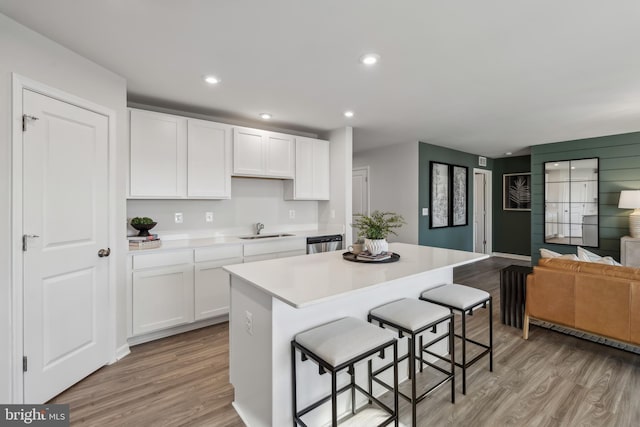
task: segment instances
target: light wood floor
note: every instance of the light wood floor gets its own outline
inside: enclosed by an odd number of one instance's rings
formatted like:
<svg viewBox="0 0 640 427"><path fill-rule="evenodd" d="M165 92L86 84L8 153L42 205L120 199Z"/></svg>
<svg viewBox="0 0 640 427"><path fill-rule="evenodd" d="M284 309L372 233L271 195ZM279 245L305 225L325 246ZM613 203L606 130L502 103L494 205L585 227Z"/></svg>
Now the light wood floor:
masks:
<svg viewBox="0 0 640 427"><path fill-rule="evenodd" d="M444 387L418 405L418 426L640 426L640 359L637 355L532 326L529 341L521 340L521 330L501 325L499 315L499 269L507 265L526 263L495 257L478 263L457 268L454 274L456 282L484 289L492 293L494 300L494 372L488 372L488 362L485 358L468 370L467 396L461 395L461 380L458 370L456 404L450 404L450 388ZM70 403L72 426L243 426L231 405L233 390L228 381L228 326L222 324L134 347L131 354L116 364L103 368L54 399L52 403ZM488 326L484 309L470 319L469 331L481 341L484 337ZM402 404L402 421L410 426L410 410Z"/></svg>

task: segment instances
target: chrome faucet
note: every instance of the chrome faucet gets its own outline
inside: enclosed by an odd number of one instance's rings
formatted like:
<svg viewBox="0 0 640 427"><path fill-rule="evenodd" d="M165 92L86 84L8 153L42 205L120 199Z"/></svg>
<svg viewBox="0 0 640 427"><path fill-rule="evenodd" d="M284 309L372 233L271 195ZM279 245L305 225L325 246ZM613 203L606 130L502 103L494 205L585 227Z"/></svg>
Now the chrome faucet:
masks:
<svg viewBox="0 0 640 427"><path fill-rule="evenodd" d="M255 224L256 230L256 234L259 235L260 235L261 230L264 229L264 224L263 224L259 222Z"/></svg>

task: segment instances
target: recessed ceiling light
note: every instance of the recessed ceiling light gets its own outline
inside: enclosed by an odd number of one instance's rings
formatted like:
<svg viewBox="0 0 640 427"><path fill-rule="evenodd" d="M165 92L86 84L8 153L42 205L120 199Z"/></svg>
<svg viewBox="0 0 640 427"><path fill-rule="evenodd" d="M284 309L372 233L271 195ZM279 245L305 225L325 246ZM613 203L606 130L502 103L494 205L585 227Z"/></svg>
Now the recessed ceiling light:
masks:
<svg viewBox="0 0 640 427"><path fill-rule="evenodd" d="M374 53L369 53L371 54L366 54L362 56L360 60L364 65L371 66L375 64L379 61L380 57L380 56Z"/></svg>
<svg viewBox="0 0 640 427"><path fill-rule="evenodd" d="M221 80L218 78L212 75L209 75L204 77L205 82L206 82L209 84L214 85L220 83Z"/></svg>
<svg viewBox="0 0 640 427"><path fill-rule="evenodd" d="M554 163L554 165L555 167L559 166L559 163Z"/></svg>
<svg viewBox="0 0 640 427"><path fill-rule="evenodd" d="M512 155L512 152L505 152L505 155L509 156Z"/></svg>
<svg viewBox="0 0 640 427"><path fill-rule="evenodd" d="M345 111L344 114L345 117L350 118L354 116L354 112L349 110L350 111Z"/></svg>
<svg viewBox="0 0 640 427"><path fill-rule="evenodd" d="M574 170L577 168L575 166L571 166L571 169Z"/></svg>
<svg viewBox="0 0 640 427"><path fill-rule="evenodd" d="M269 113L262 113L259 115L262 119L267 120L268 120L272 118L272 115Z"/></svg>

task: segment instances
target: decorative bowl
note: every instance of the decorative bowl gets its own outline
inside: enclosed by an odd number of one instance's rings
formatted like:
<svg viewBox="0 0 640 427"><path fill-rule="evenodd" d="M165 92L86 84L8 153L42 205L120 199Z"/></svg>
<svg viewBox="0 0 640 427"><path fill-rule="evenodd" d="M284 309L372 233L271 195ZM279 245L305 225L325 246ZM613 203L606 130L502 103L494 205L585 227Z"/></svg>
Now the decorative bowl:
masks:
<svg viewBox="0 0 640 427"><path fill-rule="evenodd" d="M131 226L135 229L139 231L138 236L149 236L149 230L153 229L157 224L157 222L152 222L154 223L146 224L131 224Z"/></svg>

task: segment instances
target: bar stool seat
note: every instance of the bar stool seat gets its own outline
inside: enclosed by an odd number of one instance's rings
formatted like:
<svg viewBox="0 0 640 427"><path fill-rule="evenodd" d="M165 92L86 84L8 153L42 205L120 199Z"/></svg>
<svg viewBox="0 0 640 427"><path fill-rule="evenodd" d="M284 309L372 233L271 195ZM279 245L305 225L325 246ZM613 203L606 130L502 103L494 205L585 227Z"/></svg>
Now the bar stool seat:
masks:
<svg viewBox="0 0 640 427"><path fill-rule="evenodd" d="M363 425L371 426L398 425L398 407L397 340L393 332L381 329L363 320L350 317L345 317L297 334L291 342L292 393L293 425L308 426L302 417L328 402L331 402L331 426L338 426L338 413L337 396L346 391L351 391L351 417L344 420L340 425ZM384 359L386 350L391 348L393 352L393 360L390 365L394 367L393 407L386 405L372 394L371 387L367 390L356 382L356 369L359 362L368 360L369 372L371 372L372 358L378 356ZM297 397L296 351L300 352L302 362L312 359L319 367L319 374L330 373L331 379L331 389L329 394L298 410ZM366 395L369 404L362 408L356 408L356 392ZM338 388L337 375L344 372L351 378L347 384ZM364 424L358 421L364 418L372 418L373 424L366 420Z"/></svg>
<svg viewBox="0 0 640 427"><path fill-rule="evenodd" d="M411 394L397 393L411 403L412 417L412 426L417 426L417 404L449 380L451 384L451 402L455 403L455 358L453 352L453 327L451 311L445 307L431 303L414 299L404 298L381 306L371 310L368 317L369 322L376 322L382 327L389 327L397 330L400 337L408 335L408 347L407 354L399 357L398 361L408 359L408 375L411 382ZM419 361L421 373L425 364L445 375L436 384L432 384L428 389L418 392L416 382L416 361ZM429 347L445 339L448 340L450 353L448 358L430 351ZM450 367L448 371L439 366L424 359L424 353L436 358L449 362ZM371 379L384 387L389 386L378 376L391 366L386 365L371 373ZM447 333L437 333L437 326L448 322ZM426 332L437 334L428 343L422 343ZM418 341L418 351L416 351L416 337Z"/></svg>
<svg viewBox="0 0 640 427"><path fill-rule="evenodd" d="M462 392L466 395L466 372L467 368L477 362L486 355L489 355L489 368L492 373L493 369L493 337L492 308L492 297L488 292L467 286L458 284L445 284L438 287L426 290L421 294L420 299L429 302L441 305L450 309L452 313L455 311L459 311L461 315L461 335L455 334L455 337L460 338L462 343L461 355L462 363L456 362L456 366L462 368ZM481 306L486 309L488 303L489 313L489 343L487 344L468 338L466 334L466 325L467 311L469 316L473 314L473 309ZM467 360L467 355L466 346L467 342L471 343L483 349L472 360Z"/></svg>
<svg viewBox="0 0 640 427"><path fill-rule="evenodd" d="M467 310L481 302L488 300L490 296L489 292L463 285L455 284L447 284L423 292L421 297L444 305L454 307L460 310Z"/></svg>
<svg viewBox="0 0 640 427"><path fill-rule="evenodd" d="M416 299L401 299L381 306L370 311L371 315L391 322L399 326L408 330L417 330L427 325L440 320L449 316L450 310L439 305L427 303Z"/></svg>
<svg viewBox="0 0 640 427"><path fill-rule="evenodd" d="M359 355L384 344L396 338L391 331L381 330L364 321L351 317L347 317L295 335L295 341L331 365L337 367Z"/></svg>

